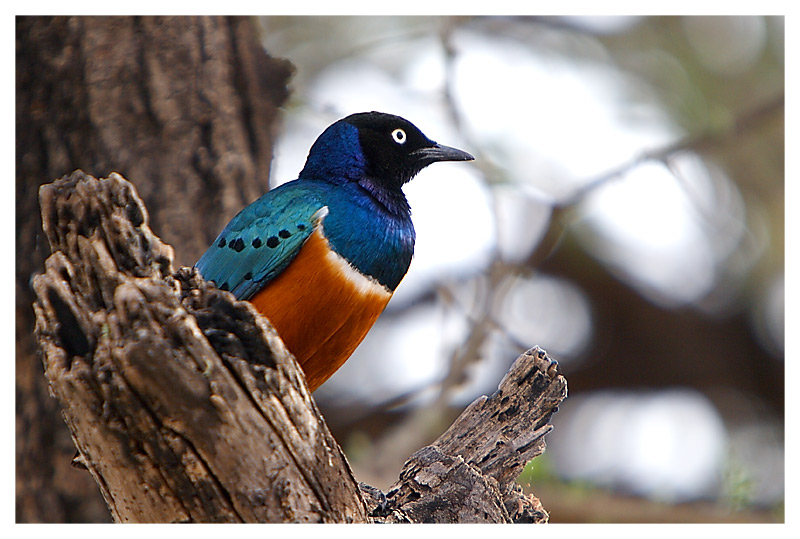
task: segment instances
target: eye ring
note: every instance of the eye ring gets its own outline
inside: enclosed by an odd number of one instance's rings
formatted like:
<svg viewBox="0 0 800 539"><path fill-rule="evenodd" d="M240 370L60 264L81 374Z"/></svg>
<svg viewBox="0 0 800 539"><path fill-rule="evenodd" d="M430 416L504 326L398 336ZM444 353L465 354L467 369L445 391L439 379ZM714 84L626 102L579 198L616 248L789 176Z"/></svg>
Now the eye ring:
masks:
<svg viewBox="0 0 800 539"><path fill-rule="evenodd" d="M407 136L404 130L400 128L397 128L392 131L391 135L393 140L398 144L405 144L406 140L407 140Z"/></svg>

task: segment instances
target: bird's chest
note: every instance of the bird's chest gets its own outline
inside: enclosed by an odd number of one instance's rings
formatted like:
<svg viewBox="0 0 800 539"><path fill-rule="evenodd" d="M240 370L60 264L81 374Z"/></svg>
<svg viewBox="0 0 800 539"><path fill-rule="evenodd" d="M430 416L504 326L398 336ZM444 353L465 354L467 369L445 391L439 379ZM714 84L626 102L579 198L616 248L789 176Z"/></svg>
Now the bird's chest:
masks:
<svg viewBox="0 0 800 539"><path fill-rule="evenodd" d="M276 278L249 301L270 320L287 346L303 367L312 390L343 364L361 341L384 309L392 295L391 291L377 281L362 274L343 258L330 248L328 241L319 229L309 237L292 263Z"/></svg>
<svg viewBox="0 0 800 539"><path fill-rule="evenodd" d="M362 208L350 206L347 210L332 207L330 213L325 219L323 225L324 234L332 249L360 273L377 281L390 290L394 290L407 272L413 255L415 236L413 225L409 219L400 219L383 215L373 210L367 211Z"/></svg>

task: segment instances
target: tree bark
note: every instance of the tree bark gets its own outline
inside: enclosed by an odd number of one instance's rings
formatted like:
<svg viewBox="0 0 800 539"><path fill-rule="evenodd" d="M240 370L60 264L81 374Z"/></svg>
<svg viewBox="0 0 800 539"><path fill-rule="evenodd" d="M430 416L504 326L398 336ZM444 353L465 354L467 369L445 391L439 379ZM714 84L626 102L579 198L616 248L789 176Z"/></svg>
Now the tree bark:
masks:
<svg viewBox="0 0 800 539"><path fill-rule="evenodd" d="M226 222L241 208L267 190L273 138L280 108L288 94L286 84L293 68L289 62L270 58L262 48L254 21L244 17L16 17L16 33L16 519L22 522L107 521L108 515L91 479L68 464L74 448L56 405L48 395L33 335L34 325L32 275L41 271L48 251L39 220L38 187L79 168L98 176L117 171L137 180L137 187L150 211L153 228L174 247L176 259L191 265Z"/></svg>
<svg viewBox="0 0 800 539"><path fill-rule="evenodd" d="M34 278L36 331L51 392L58 400L79 452L78 462L91 471L116 522L547 522L548 515L534 496L524 495L515 481L527 461L544 452L544 436L551 428L549 420L566 394L566 382L544 352L535 348L519 357L492 397L477 398L437 441L413 454L387 495L357 481L310 394L300 368L268 322L252 306L205 282L189 267L173 272L173 250L150 231L147 213L133 186L116 173L101 181L78 171L40 189L43 227L53 253L46 261L46 272Z"/></svg>

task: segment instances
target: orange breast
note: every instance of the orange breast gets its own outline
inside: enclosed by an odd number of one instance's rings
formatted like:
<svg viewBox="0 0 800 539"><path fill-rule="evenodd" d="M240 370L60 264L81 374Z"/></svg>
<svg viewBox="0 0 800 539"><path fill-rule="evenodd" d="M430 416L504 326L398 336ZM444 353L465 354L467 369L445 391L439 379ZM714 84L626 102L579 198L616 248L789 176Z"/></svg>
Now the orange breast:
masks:
<svg viewBox="0 0 800 539"><path fill-rule="evenodd" d="M377 282L361 275L342 258L332 252L326 239L318 228L308 239L296 257L286 269L250 300L257 310L269 319L290 351L294 354L304 371L309 387L313 391L333 374L350 356L384 309L392 293Z"/></svg>

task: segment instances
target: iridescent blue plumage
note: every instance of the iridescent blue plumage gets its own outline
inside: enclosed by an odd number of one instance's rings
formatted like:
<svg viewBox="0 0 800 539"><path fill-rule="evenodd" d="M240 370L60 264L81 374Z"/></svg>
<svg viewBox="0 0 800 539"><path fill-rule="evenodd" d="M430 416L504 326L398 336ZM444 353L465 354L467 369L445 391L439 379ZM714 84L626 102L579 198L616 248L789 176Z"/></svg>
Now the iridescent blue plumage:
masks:
<svg viewBox="0 0 800 539"><path fill-rule="evenodd" d="M384 163L368 163L363 149L358 126L341 120L329 127L312 146L306 163L298 179L271 190L240 212L226 227L196 265L205 279L215 281L220 288L230 290L240 299L248 299L289 264L310 234L323 207L328 206L327 214L324 218L323 231L332 248L363 274L376 280L393 291L407 271L413 254L415 234L407 201L400 187L417 172L412 168L395 172L397 178L387 183L384 175L395 171L387 170ZM437 145L419 133L415 142L429 146ZM403 127L412 125L401 118Z"/></svg>
<svg viewBox="0 0 800 539"><path fill-rule="evenodd" d="M327 379L349 356L373 324L409 268L414 249L415 235L409 206L401 187L426 166L436 161L461 161L473 159L468 153L432 142L407 120L391 115L373 112L351 115L331 125L314 143L298 179L275 188L241 211L224 229L196 265L202 276L254 305L270 321L301 364L312 390Z"/></svg>
<svg viewBox="0 0 800 539"><path fill-rule="evenodd" d="M315 218L319 216L324 205L314 185L307 189L295 182L290 182L267 193L241 211L224 229L195 266L207 280L213 280L221 289L229 290L239 299L248 299L286 267L290 263L313 230Z"/></svg>
<svg viewBox="0 0 800 539"><path fill-rule="evenodd" d="M196 265L205 279L215 281L220 288L231 291L239 299L248 299L276 276L290 263L313 230L317 220L321 218L323 233L333 249L361 273L374 279L390 290L395 289L407 271L413 254L415 234L410 215L392 216L366 191L356 182L337 185L323 181L298 179L271 190L240 212L226 227Z"/></svg>

